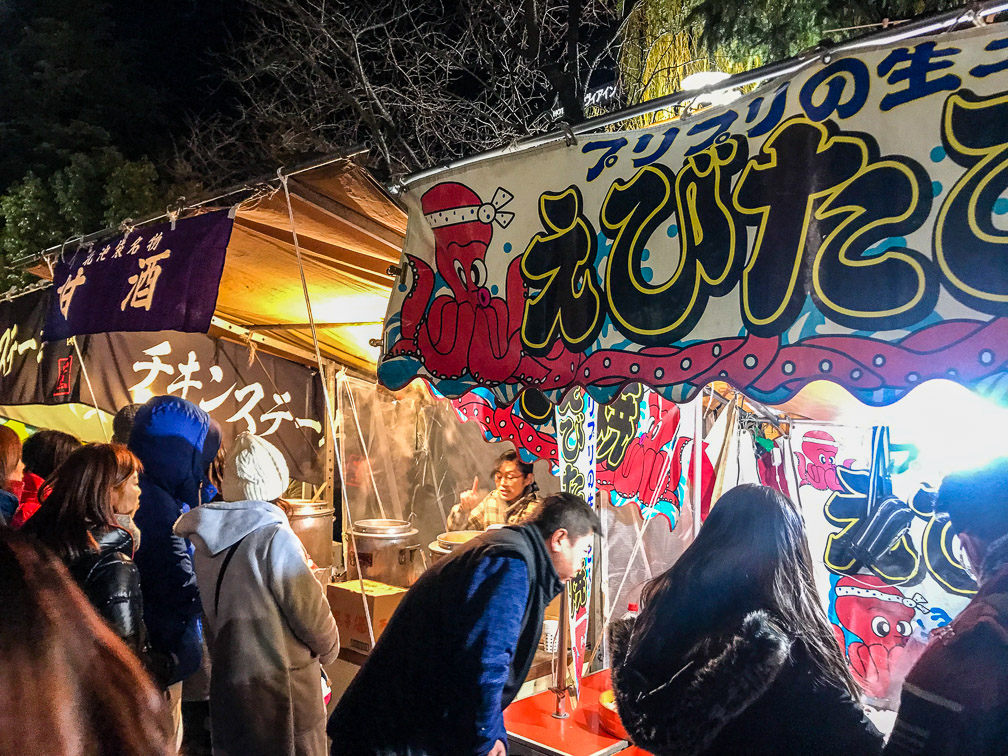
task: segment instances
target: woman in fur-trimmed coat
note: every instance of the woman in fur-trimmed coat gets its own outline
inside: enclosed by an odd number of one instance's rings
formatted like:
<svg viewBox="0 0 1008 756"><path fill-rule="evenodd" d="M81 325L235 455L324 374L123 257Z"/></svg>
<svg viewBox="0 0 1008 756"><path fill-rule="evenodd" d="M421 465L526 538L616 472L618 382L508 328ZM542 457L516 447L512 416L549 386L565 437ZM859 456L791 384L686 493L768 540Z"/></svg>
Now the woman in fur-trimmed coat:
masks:
<svg viewBox="0 0 1008 756"><path fill-rule="evenodd" d="M613 623L610 629L613 686L620 718L635 744L657 755L734 754L868 755L881 753L882 739L856 700L860 693L846 666L816 593L803 521L792 503L774 490L748 484L727 492L715 506L696 539L674 566L645 587L640 617Z"/></svg>

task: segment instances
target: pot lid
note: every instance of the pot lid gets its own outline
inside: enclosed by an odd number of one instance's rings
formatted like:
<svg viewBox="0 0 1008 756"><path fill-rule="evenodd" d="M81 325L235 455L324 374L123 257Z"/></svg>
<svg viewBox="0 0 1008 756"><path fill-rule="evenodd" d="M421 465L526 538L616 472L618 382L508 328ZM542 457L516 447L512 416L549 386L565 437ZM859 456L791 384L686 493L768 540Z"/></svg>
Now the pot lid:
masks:
<svg viewBox="0 0 1008 756"><path fill-rule="evenodd" d="M354 523L353 530L355 534L362 535L381 535L385 536L394 535L405 535L410 533L413 529L409 522L401 520L393 519L376 518L360 520Z"/></svg>

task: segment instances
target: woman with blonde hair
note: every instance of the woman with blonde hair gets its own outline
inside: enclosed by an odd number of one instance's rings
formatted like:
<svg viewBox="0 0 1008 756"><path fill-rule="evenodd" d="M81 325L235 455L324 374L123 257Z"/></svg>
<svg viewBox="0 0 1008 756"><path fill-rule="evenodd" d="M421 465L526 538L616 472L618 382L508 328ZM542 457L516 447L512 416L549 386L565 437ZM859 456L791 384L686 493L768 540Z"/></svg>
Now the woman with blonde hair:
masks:
<svg viewBox="0 0 1008 756"><path fill-rule="evenodd" d="M59 560L22 533L0 532L0 665L0 754L45 754L49 756L168 756L175 753L166 704L136 658L96 613Z"/></svg>

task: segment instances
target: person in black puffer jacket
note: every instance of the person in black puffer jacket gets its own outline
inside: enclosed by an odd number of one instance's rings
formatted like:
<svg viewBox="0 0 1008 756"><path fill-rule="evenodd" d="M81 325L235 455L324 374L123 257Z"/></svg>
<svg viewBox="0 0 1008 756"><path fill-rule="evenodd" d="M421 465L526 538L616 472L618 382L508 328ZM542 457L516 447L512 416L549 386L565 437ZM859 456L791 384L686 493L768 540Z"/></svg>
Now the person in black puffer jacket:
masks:
<svg viewBox="0 0 1008 756"><path fill-rule="evenodd" d="M609 630L613 687L620 719L634 743L657 756L707 754L836 756L880 754L883 740L857 702L860 692L845 663L817 596L802 517L791 502L771 488L746 484L731 490L719 500L692 544L671 568L650 582L643 591L641 615L612 623Z"/></svg>
<svg viewBox="0 0 1008 756"><path fill-rule="evenodd" d="M139 572L132 558L138 534L131 520L139 501L138 473L142 470L138 459L123 446L115 444L91 444L74 451L49 480L48 491L38 512L25 526L25 532L35 536L64 562L75 580L102 617L138 656L144 656L146 640Z"/></svg>

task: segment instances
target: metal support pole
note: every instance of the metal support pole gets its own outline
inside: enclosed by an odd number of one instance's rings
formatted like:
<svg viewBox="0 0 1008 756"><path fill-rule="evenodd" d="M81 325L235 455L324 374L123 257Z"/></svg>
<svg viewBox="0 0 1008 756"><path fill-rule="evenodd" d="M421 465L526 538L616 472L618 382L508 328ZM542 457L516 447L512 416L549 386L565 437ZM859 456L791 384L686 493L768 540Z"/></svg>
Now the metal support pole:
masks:
<svg viewBox="0 0 1008 756"><path fill-rule="evenodd" d="M568 691L567 680L567 651L569 640L568 625L569 621L569 600L567 587L564 586L561 597L557 650L558 656L554 661L553 672L553 685L550 689L556 696L556 707L552 717L559 719L565 719L570 716L566 709Z"/></svg>
<svg viewBox="0 0 1008 756"><path fill-rule="evenodd" d="M335 440L332 433L325 433L324 459L325 491L323 495L325 499L334 508L334 527L331 537L334 542L338 541L342 544L342 503L340 499L340 493L336 483L336 455ZM321 378L325 383L327 395L331 404L326 409L331 415L335 415L337 365L331 361L325 361L324 366L324 372ZM340 563L333 566L342 571L345 566L345 555L344 550L341 546L340 553Z"/></svg>
<svg viewBox="0 0 1008 756"><path fill-rule="evenodd" d="M695 539L701 526L702 486L702 455L703 433L703 392L701 391L695 402L694 414L695 422L693 450L693 538Z"/></svg>

